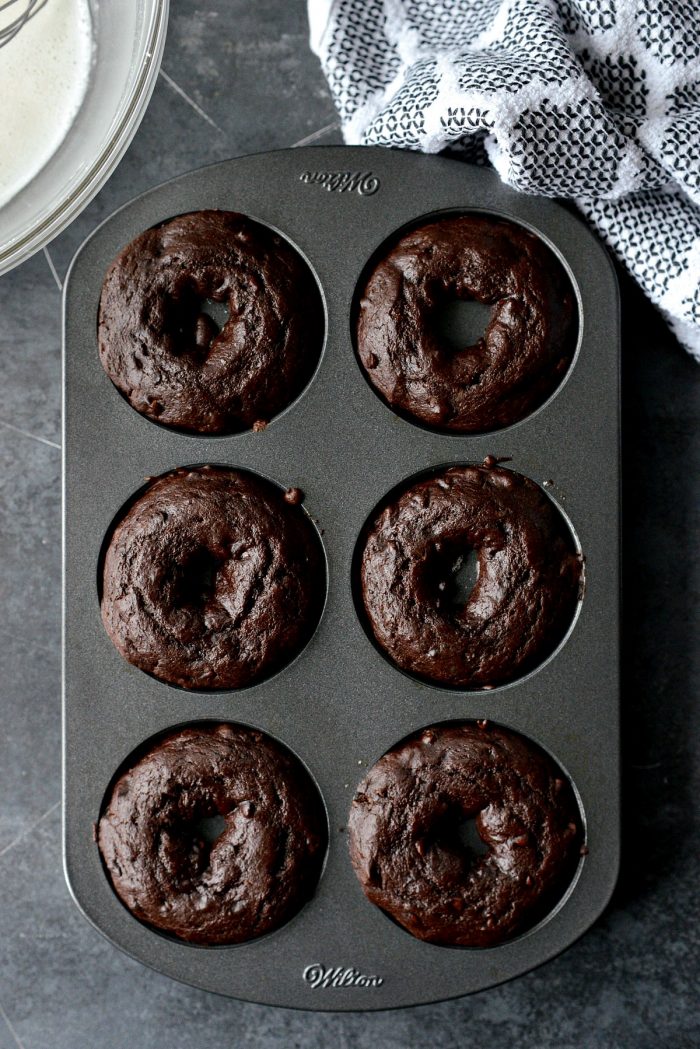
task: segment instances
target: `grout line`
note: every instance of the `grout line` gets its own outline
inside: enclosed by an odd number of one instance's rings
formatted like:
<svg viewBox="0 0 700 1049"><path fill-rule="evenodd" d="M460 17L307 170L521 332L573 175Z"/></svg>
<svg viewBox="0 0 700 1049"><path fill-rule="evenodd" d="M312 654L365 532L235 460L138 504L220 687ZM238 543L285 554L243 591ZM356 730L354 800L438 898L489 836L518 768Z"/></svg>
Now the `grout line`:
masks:
<svg viewBox="0 0 700 1049"><path fill-rule="evenodd" d="M198 115L219 132L223 134L222 130L213 120L161 67L159 71L161 75L168 85L192 107Z"/></svg>
<svg viewBox="0 0 700 1049"><path fill-rule="evenodd" d="M317 140L333 130L340 128L340 123L335 121L314 132L298 141L292 144L292 148L309 144Z"/></svg>
<svg viewBox="0 0 700 1049"><path fill-rule="evenodd" d="M0 426L4 427L18 434L37 441L61 451L61 445L49 439L32 433L3 420L0 420Z"/></svg>
<svg viewBox="0 0 700 1049"><path fill-rule="evenodd" d="M50 808L39 817L31 824L23 829L14 839L0 850L0 857L6 854L34 830L58 808L61 803L60 800L53 804Z"/></svg>
<svg viewBox="0 0 700 1049"><path fill-rule="evenodd" d="M43 252L55 281L58 287L59 291L63 291L63 285L60 279L51 256L47 247L44 245Z"/></svg>
<svg viewBox="0 0 700 1049"><path fill-rule="evenodd" d="M0 1015L3 1019L15 1042L19 1049L25 1049L23 1044L11 1023L1 1003L0 1004Z"/></svg>

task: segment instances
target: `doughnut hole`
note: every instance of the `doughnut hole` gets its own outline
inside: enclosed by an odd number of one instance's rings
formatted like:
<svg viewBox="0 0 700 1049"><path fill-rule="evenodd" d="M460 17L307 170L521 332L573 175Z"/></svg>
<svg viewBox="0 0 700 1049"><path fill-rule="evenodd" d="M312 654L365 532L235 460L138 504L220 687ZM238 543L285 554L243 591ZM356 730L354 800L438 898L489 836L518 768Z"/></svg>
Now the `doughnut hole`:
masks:
<svg viewBox="0 0 700 1049"><path fill-rule="evenodd" d="M200 304L200 317L204 316L208 317L217 333L222 330L229 319L230 315L230 309L228 303L211 298L206 298Z"/></svg>
<svg viewBox="0 0 700 1049"><path fill-rule="evenodd" d="M475 858L485 855L489 850L489 845L479 831L478 819L475 817L458 820L454 829L454 833L461 847L468 856Z"/></svg>
<svg viewBox="0 0 700 1049"><path fill-rule="evenodd" d="M225 557L217 555L208 549L201 547L177 570L174 590L177 602L181 605L201 607L208 603L215 594L217 575L225 563Z"/></svg>
<svg viewBox="0 0 700 1049"><path fill-rule="evenodd" d="M452 565L449 578L446 582L446 599L450 601L453 607L459 608L466 605L478 581L480 572L480 563L478 553L472 549L468 549L462 554L458 554Z"/></svg>
<svg viewBox="0 0 700 1049"><path fill-rule="evenodd" d="M177 288L177 294L170 300L167 315L162 321L163 330L169 335L169 351L176 356L187 356L202 365L214 349L218 337L234 320L234 307L231 292L209 283L205 284L182 280L182 285Z"/></svg>
<svg viewBox="0 0 700 1049"><path fill-rule="evenodd" d="M453 352L460 352L468 348L483 348L483 340L493 315L493 305L480 302L474 299L452 299L437 309L431 319L434 332L443 347Z"/></svg>
<svg viewBox="0 0 700 1049"><path fill-rule="evenodd" d="M206 802L197 806L190 819L184 818L181 824L172 827L167 834L161 834L161 848L168 839L174 852L171 865L173 869L180 866L180 877L185 884L189 879L183 872L189 868L191 878L200 876L210 866L213 852L219 842L225 846L224 835L230 836L236 833L236 824L249 819L255 814L255 804L251 801L244 800L231 808L227 805L220 807L213 801Z"/></svg>
<svg viewBox="0 0 700 1049"><path fill-rule="evenodd" d="M480 829L479 811L465 811L463 807L448 799L439 799L433 808L428 825L418 830L414 840L415 849L425 867L430 871L430 880L437 885L441 885L448 890L453 883L466 877L478 867L482 857L489 853L490 845Z"/></svg>
<svg viewBox="0 0 700 1049"><path fill-rule="evenodd" d="M200 875L209 865L211 853L227 827L226 818L217 812L212 805L199 806L197 812L189 819L184 820L178 825L173 825L161 831L159 857L166 867L172 871L179 870L179 877L185 883Z"/></svg>
<svg viewBox="0 0 700 1049"><path fill-rule="evenodd" d="M217 814L202 817L194 823L194 834L207 845L211 847L224 831L226 827L226 820L223 815Z"/></svg>
<svg viewBox="0 0 700 1049"><path fill-rule="evenodd" d="M441 609L447 614L461 611L469 602L480 575L480 553L459 539L451 541L439 541L431 544L426 556L416 567L416 587L435 602L436 607Z"/></svg>
<svg viewBox="0 0 700 1049"><path fill-rule="evenodd" d="M194 330L194 343L204 354L209 352L215 339L226 326L231 316L231 312L229 303L211 298L207 298L198 303L199 311L196 316Z"/></svg>

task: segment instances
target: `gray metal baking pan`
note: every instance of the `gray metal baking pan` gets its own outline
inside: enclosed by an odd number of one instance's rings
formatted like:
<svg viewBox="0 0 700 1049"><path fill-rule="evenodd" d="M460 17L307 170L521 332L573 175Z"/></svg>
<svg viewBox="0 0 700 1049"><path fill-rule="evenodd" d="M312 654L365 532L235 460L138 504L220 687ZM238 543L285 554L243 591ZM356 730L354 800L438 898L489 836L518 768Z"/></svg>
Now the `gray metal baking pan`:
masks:
<svg viewBox="0 0 700 1049"><path fill-rule="evenodd" d="M316 147L243 157L192 172L142 195L104 222L80 249L71 268L64 299L64 746L65 870L72 893L83 913L109 939L139 961L188 984L248 1001L317 1010L375 1010L430 1002L472 993L524 973L565 949L593 923L608 902L616 879L619 849L618 646L619 582L619 322L616 278L607 255L582 222L553 202L514 193L491 172L450 160L375 148ZM588 849L566 896L536 928L494 949L470 950L433 946L413 938L366 900L349 862L345 828L353 792L368 768L390 747L417 728L445 720L487 718L521 732L548 750L570 776L582 804ZM304 491L306 508L322 532L329 569L326 609L314 637L294 662L269 680L240 692L205 694L173 689L123 662L101 626L96 580L102 542L120 508L145 481L178 466L208 462L243 467ZM482 461L488 454L512 459L507 465L542 484L571 522L586 562L586 591L576 623L556 654L522 681L491 691L460 693L417 682L393 668L368 639L354 608L351 572L355 541L374 506L401 480L441 464ZM92 834L105 792L117 767L151 735L199 719L229 720L259 727L291 748L311 771L327 807L330 835L326 865L314 898L282 929L247 944L209 949L174 941L142 925L122 906L106 878ZM318 369L302 396L262 432L208 439L169 431L138 415L111 384L97 358L96 315L103 273L116 253L139 232L178 214L205 207L241 211L281 232L305 257L320 283L326 310L326 341ZM364 267L383 242L409 223L449 210L487 212L517 221L544 237L565 263L579 299L580 337L577 355L565 381L546 405L521 423L483 437L433 434L395 415L374 393L357 365L351 331L353 298Z"/></svg>

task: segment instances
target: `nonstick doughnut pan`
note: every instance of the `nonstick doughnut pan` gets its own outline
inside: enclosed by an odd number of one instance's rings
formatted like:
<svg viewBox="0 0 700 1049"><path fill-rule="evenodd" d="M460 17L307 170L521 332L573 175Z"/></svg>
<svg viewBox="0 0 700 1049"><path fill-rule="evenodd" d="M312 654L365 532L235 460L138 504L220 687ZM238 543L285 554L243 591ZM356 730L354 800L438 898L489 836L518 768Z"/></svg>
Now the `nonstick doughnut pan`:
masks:
<svg viewBox="0 0 700 1049"><path fill-rule="evenodd" d="M137 198L103 223L77 252L65 290L64 368L64 739L65 869L77 905L102 933L133 957L180 981L237 998L275 1005L324 1010L372 1010L431 1002L480 990L528 971L565 949L595 921L611 896L619 863L618 677L619 673L619 327L617 286L611 263L596 239L577 218L553 202L512 192L491 172L451 160L373 148L315 147L238 158L184 175ZM350 865L345 829L353 792L371 764L404 736L431 723L485 718L519 731L549 751L571 779L580 798L588 848L567 895L536 928L498 947L474 951L431 945L413 938L367 901ZM320 530L328 563L328 600L317 632L297 659L270 679L238 692L195 693L168 686L125 663L109 640L100 620L97 580L102 543L122 505L151 477L183 465L206 463L239 466L305 492L305 507ZM363 524L387 492L406 478L446 463L481 462L488 455L510 459L506 465L541 483L570 521L585 559L586 589L578 617L560 649L532 674L502 689L465 693L422 684L394 668L371 643L357 615L352 590L353 551ZM319 282L326 310L326 339L318 370L301 397L262 431L208 439L170 431L137 414L109 381L97 356L96 319L102 279L116 252L143 230L179 214L207 208L240 211L282 233L305 257ZM161 935L140 923L121 905L105 875L92 832L116 769L150 736L198 720L229 720L262 729L291 749L306 765L320 789L328 814L329 848L316 896L284 927L246 945L211 948L192 946ZM495 433L475 436L440 435L397 416L377 397L358 366L352 339L353 302L362 272L382 244L405 226L447 211L489 213L519 222L539 235L561 256L579 298L580 340L574 363L557 393L528 419Z"/></svg>

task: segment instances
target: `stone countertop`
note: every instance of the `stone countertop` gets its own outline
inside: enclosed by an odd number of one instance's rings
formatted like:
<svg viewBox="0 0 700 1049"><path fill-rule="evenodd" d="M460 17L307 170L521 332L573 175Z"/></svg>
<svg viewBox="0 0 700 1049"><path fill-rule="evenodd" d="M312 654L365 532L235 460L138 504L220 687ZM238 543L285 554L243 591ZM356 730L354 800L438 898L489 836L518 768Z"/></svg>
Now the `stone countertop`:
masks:
<svg viewBox="0 0 700 1049"><path fill-rule="evenodd" d="M0 280L0 591L2 595L0 689L3 720L0 751L0 1049L197 1049L206 1045L280 1049L346 1046L391 1049L512 1049L660 1049L689 1049L700 1041L697 1001L697 823L700 665L698 659L700 416L699 371L631 282L621 275L623 312L624 616L623 742L624 842L622 875L613 900L601 921L563 956L510 984L445 1004L374 1014L312 1014L242 1004L179 985L119 953L83 919L69 897L61 867L60 539L60 291L72 253L96 224L133 195L180 172L230 156L309 142L341 142L335 113L317 61L308 48L304 0L215 0L205 5L175 0L161 75L143 123L119 169L93 203L49 248Z"/></svg>

